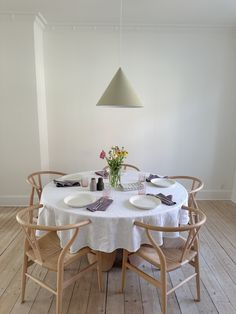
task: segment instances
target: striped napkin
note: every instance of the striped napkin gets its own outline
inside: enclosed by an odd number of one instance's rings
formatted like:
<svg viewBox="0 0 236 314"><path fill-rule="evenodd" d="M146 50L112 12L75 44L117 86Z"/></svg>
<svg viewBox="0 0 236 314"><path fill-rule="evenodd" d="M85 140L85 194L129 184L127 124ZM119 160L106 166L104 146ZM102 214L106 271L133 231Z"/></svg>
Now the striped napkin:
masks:
<svg viewBox="0 0 236 314"><path fill-rule="evenodd" d="M168 206L171 206L176 204L177 203L172 200L173 196L174 195L169 195L165 196L164 194L160 193L156 194L148 194L146 195L151 195L156 197L161 200L162 204L164 204Z"/></svg>
<svg viewBox="0 0 236 314"><path fill-rule="evenodd" d="M55 180L55 179L53 180L56 185L56 187L67 187L80 186L80 182L79 181L71 180L63 180L65 181L59 180Z"/></svg>
<svg viewBox="0 0 236 314"><path fill-rule="evenodd" d="M94 212L97 211L105 211L109 205L113 202L113 200L108 198L102 197L98 199L98 200L91 204L87 206L87 210Z"/></svg>
<svg viewBox="0 0 236 314"><path fill-rule="evenodd" d="M164 194L160 193L156 194L157 198L158 196L159 198L163 204L170 206L174 205L177 203L175 202L172 200L173 196L174 195L169 195L165 196Z"/></svg>
<svg viewBox="0 0 236 314"><path fill-rule="evenodd" d="M168 178L168 176L161 176L153 174L150 174L149 177L146 178L146 182L151 182L152 179L159 178Z"/></svg>
<svg viewBox="0 0 236 314"><path fill-rule="evenodd" d="M95 171L95 174L100 176L104 178L108 178L109 174L107 171L108 170L102 170L100 171Z"/></svg>

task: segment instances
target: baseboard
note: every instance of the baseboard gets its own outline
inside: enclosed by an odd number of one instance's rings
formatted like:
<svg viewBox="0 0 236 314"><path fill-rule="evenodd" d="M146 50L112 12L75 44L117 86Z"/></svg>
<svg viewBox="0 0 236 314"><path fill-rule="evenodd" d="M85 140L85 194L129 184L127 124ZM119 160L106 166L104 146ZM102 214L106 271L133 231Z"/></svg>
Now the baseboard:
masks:
<svg viewBox="0 0 236 314"><path fill-rule="evenodd" d="M231 199L235 204L236 202L236 192L234 193L232 193L232 197Z"/></svg>
<svg viewBox="0 0 236 314"><path fill-rule="evenodd" d="M197 199L202 200L231 200L232 195L232 191L230 190L203 190L197 193Z"/></svg>
<svg viewBox="0 0 236 314"><path fill-rule="evenodd" d="M29 196L23 195L4 195L6 196L1 195L0 198L0 206L27 206L29 203Z"/></svg>

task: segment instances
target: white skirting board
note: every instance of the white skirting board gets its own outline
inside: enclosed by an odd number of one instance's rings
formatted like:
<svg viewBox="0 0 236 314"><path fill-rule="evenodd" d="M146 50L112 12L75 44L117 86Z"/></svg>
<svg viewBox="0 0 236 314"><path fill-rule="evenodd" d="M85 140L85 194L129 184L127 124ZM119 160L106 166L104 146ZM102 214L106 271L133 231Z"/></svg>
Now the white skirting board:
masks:
<svg viewBox="0 0 236 314"><path fill-rule="evenodd" d="M232 190L203 190L197 193L197 199L202 200L232 200Z"/></svg>
<svg viewBox="0 0 236 314"><path fill-rule="evenodd" d="M231 200L236 203L236 193L232 194L232 190L203 190L197 194L197 199L202 200ZM29 195L4 195L0 196L0 206L28 206L29 202Z"/></svg>
<svg viewBox="0 0 236 314"><path fill-rule="evenodd" d="M3 196L0 196L0 206L28 206L29 202L29 195L7 195Z"/></svg>
<svg viewBox="0 0 236 314"><path fill-rule="evenodd" d="M232 194L232 196L231 200L235 203L236 203L236 192Z"/></svg>

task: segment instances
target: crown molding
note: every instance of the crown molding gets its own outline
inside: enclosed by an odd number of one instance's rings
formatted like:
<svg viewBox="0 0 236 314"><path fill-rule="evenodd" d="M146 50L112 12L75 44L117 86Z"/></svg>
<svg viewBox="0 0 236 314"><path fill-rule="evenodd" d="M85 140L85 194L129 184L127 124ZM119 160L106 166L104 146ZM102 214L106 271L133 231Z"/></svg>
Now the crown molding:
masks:
<svg viewBox="0 0 236 314"><path fill-rule="evenodd" d="M89 23L66 23L68 22L54 23L48 22L43 15L39 12L24 12L4 11L0 11L0 20L11 21L35 21L44 29L48 31L62 30L81 31L110 31L115 32L120 30L120 24L113 24ZM236 31L236 24L166 24L132 24L130 23L122 25L122 30L135 32L134 31L140 32L143 31L151 32L149 31L176 31L174 30L183 31Z"/></svg>
<svg viewBox="0 0 236 314"><path fill-rule="evenodd" d="M236 31L236 25L225 25L227 24L221 25L217 24L213 25L198 24L192 25L194 24L126 24L122 26L122 30L127 31L147 32L154 31L177 31L175 30L182 31ZM121 29L119 24L102 24L96 23L98 24L92 23L88 24L82 23L73 23L75 24L67 23L47 23L46 30L51 31L59 30L82 31L108 31L117 32Z"/></svg>
<svg viewBox="0 0 236 314"><path fill-rule="evenodd" d="M13 21L22 22L28 21L31 22L35 22L37 23L44 29L47 24L47 22L43 15L39 12L20 12L4 11L0 11L0 21L10 21L15 22Z"/></svg>
<svg viewBox="0 0 236 314"><path fill-rule="evenodd" d="M34 20L37 25L43 30L46 28L47 22L43 15L39 12L35 17L35 20Z"/></svg>

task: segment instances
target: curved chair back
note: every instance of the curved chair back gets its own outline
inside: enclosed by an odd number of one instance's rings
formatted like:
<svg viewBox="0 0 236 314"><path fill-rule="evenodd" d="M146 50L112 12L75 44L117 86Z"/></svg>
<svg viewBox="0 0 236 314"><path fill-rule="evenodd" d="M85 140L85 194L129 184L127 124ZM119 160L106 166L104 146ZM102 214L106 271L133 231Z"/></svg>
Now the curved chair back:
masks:
<svg viewBox="0 0 236 314"><path fill-rule="evenodd" d="M190 176L170 176L168 177L177 181L178 181L185 186L188 192L188 206L191 207L198 208L197 201L196 203L196 198L197 192L198 192L203 189L204 184L199 178Z"/></svg>
<svg viewBox="0 0 236 314"><path fill-rule="evenodd" d="M122 164L122 168L121 169L125 171L126 170L130 170L128 169L133 170L140 171L140 170L137 166L130 164ZM103 170L106 170L110 167L108 165L104 167Z"/></svg>
<svg viewBox="0 0 236 314"><path fill-rule="evenodd" d="M29 205L33 205L34 204L34 200L35 192L38 198L38 203L40 203L40 200L42 192L42 191L46 178L49 182L52 177L65 175L65 173L56 171L39 171L37 172L31 173L27 178L26 182L31 185L32 189L31 191Z"/></svg>

